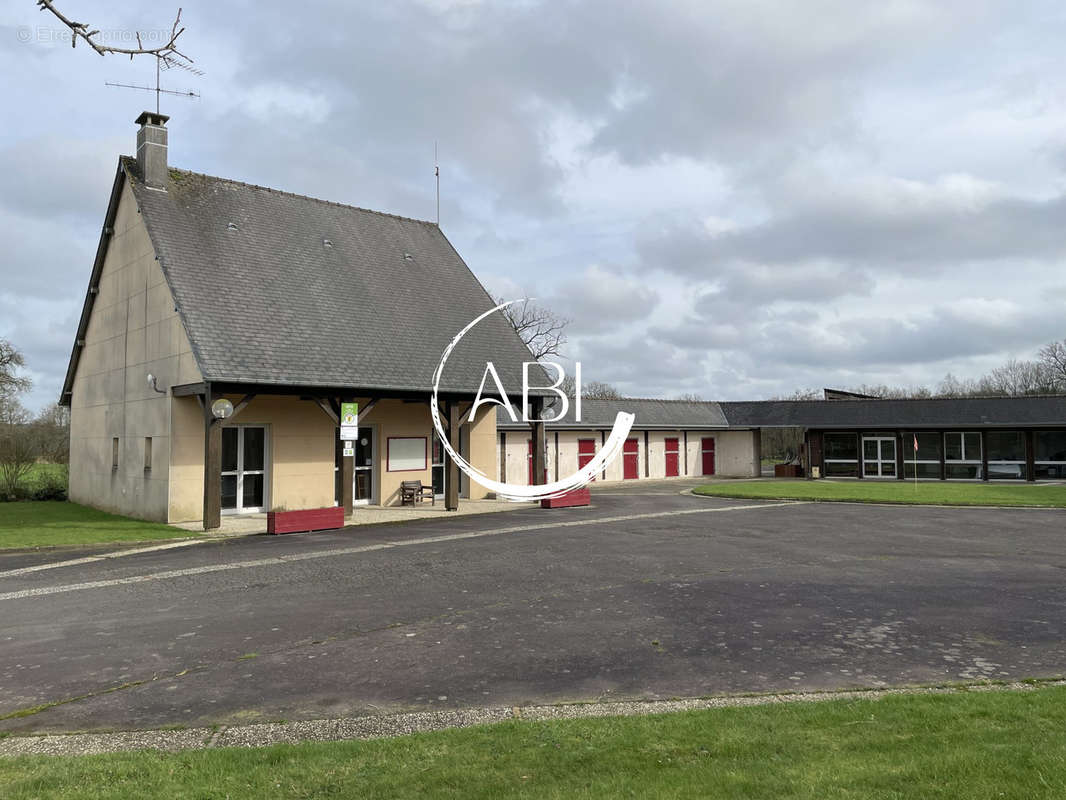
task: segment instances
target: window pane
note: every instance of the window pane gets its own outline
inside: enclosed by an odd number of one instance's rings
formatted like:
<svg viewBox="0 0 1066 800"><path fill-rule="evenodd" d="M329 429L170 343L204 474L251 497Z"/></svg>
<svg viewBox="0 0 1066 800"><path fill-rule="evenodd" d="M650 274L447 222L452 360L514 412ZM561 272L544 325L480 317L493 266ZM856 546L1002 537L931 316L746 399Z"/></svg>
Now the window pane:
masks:
<svg viewBox="0 0 1066 800"><path fill-rule="evenodd" d="M1035 478L1038 480L1047 480L1051 479L1056 480L1066 479L1066 464L1043 464L1037 463L1035 467Z"/></svg>
<svg viewBox="0 0 1066 800"><path fill-rule="evenodd" d="M944 454L945 460L952 461L962 460L962 434L958 433L946 433L944 436Z"/></svg>
<svg viewBox="0 0 1066 800"><path fill-rule="evenodd" d="M221 481L222 488L221 489L221 509L235 509L237 496L237 479L235 475L223 475Z"/></svg>
<svg viewBox="0 0 1066 800"><path fill-rule="evenodd" d="M1025 480L1025 464L999 464L990 462L988 469L989 478L995 480Z"/></svg>
<svg viewBox="0 0 1066 800"><path fill-rule="evenodd" d="M244 462L242 468L246 471L263 470L265 461L265 428L249 427L243 429L244 442L243 451Z"/></svg>
<svg viewBox="0 0 1066 800"><path fill-rule="evenodd" d="M244 508L250 508L261 507L263 504L263 474L245 474L243 480L243 489L242 504Z"/></svg>
<svg viewBox="0 0 1066 800"><path fill-rule="evenodd" d="M857 477L857 463L826 463L824 466L824 475L828 477Z"/></svg>
<svg viewBox="0 0 1066 800"><path fill-rule="evenodd" d="M226 427L222 429L222 445L221 466L222 472L236 471L237 467L237 448L238 428Z"/></svg>
<svg viewBox="0 0 1066 800"><path fill-rule="evenodd" d="M358 429L359 437L355 442L354 466L359 467L364 467L371 466L373 462L373 436L371 428L364 428L362 427Z"/></svg>
<svg viewBox="0 0 1066 800"><path fill-rule="evenodd" d="M917 433L918 446L917 461L928 460L939 461L939 435L934 433ZM907 448L908 458L913 458L914 454L914 435L912 435L907 443Z"/></svg>
<svg viewBox="0 0 1066 800"><path fill-rule="evenodd" d="M981 437L979 433L964 433L965 441L965 445L964 456L965 460L981 460Z"/></svg>
<svg viewBox="0 0 1066 800"><path fill-rule="evenodd" d="M913 480L915 476L915 471L917 468L917 477L920 479L939 479L940 475L939 463L921 463L905 462L904 467L904 474L906 478Z"/></svg>
<svg viewBox="0 0 1066 800"><path fill-rule="evenodd" d="M830 459L858 459L856 436L850 434L825 434L824 441L825 458Z"/></svg>
<svg viewBox="0 0 1066 800"><path fill-rule="evenodd" d="M988 457L989 461L1025 461L1025 441L1024 434L1019 431L990 431L987 435Z"/></svg>
<svg viewBox="0 0 1066 800"><path fill-rule="evenodd" d="M948 464L946 467L946 477L949 479L976 479L981 477L981 465L977 464Z"/></svg>
<svg viewBox="0 0 1066 800"><path fill-rule="evenodd" d="M1055 430L1053 431L1038 431L1034 433L1035 457L1036 461L1066 461L1066 431Z"/></svg>
<svg viewBox="0 0 1066 800"><path fill-rule="evenodd" d="M896 469L895 471L896 464L893 462L882 462L881 467L881 472L882 476L896 476Z"/></svg>
<svg viewBox="0 0 1066 800"><path fill-rule="evenodd" d="M883 439L881 442L881 456L882 460L895 461L895 439Z"/></svg>
<svg viewBox="0 0 1066 800"><path fill-rule="evenodd" d="M875 440L864 440L863 445L864 459L869 460L878 460L878 442Z"/></svg>
<svg viewBox="0 0 1066 800"><path fill-rule="evenodd" d="M878 462L864 462L863 469L863 475L877 477L878 475Z"/></svg>

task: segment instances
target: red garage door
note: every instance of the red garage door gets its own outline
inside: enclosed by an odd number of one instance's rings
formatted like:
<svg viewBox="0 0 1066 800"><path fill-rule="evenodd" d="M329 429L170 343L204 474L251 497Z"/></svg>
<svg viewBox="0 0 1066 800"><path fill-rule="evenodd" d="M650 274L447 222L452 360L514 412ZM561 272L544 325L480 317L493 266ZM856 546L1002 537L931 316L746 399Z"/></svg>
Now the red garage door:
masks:
<svg viewBox="0 0 1066 800"><path fill-rule="evenodd" d="M679 475L679 438L665 438L665 473L666 477L675 477Z"/></svg>
<svg viewBox="0 0 1066 800"><path fill-rule="evenodd" d="M594 439L578 439L578 468L580 469L586 466L594 458L596 449L596 443Z"/></svg>
<svg viewBox="0 0 1066 800"><path fill-rule="evenodd" d="M532 439L528 439L528 485L534 485L533 476L534 476L533 465L534 443ZM547 459L545 459L544 476L544 483L548 483L548 476Z"/></svg>
<svg viewBox="0 0 1066 800"><path fill-rule="evenodd" d="M623 452L623 464L624 470L623 475L624 479L638 479L638 440L634 438L625 440Z"/></svg>
<svg viewBox="0 0 1066 800"><path fill-rule="evenodd" d="M702 438L701 442L702 468L702 474L707 475L715 475L715 438Z"/></svg>

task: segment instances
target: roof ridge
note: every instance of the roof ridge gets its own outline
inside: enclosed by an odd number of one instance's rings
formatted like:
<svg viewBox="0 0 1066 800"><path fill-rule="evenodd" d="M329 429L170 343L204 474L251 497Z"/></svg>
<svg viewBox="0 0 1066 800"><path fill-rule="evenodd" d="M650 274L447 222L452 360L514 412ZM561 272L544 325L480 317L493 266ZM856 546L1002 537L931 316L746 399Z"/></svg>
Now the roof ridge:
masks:
<svg viewBox="0 0 1066 800"><path fill-rule="evenodd" d="M439 224L431 221L353 205L325 199L230 178L219 176L211 175L177 167L169 166L168 171L175 171L188 175L227 183L249 188L263 190L280 195L302 200L307 200L326 205L358 211L399 220L418 223L439 229ZM122 158L135 162L135 156L122 156Z"/></svg>
<svg viewBox="0 0 1066 800"><path fill-rule="evenodd" d="M848 404L869 404L883 402L956 402L970 400L1020 400L1043 399L1066 399L1066 394L1034 394L1032 395L981 395L926 397L882 398L851 398L830 400L820 399L799 399L753 400L715 401L721 403L801 403Z"/></svg>

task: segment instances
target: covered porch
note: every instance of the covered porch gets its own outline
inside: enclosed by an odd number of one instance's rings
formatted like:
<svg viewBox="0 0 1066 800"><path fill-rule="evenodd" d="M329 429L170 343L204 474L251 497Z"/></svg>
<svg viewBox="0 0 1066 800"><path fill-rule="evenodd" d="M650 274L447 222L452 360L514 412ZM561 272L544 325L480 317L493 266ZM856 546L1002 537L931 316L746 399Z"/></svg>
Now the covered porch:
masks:
<svg viewBox="0 0 1066 800"><path fill-rule="evenodd" d="M486 490L459 470L439 441L432 423L429 392L347 390L290 386L204 382L172 387L172 446L168 522L212 531L264 525L267 512L341 506L349 524L411 518L461 510L470 514L506 508L491 501ZM485 404L469 419L475 397L441 392L438 409L451 447L484 473L495 474L495 405ZM358 402L358 435L347 450L339 435L341 403ZM401 507L401 485L412 480L432 489L421 503ZM219 399L229 400L233 413L221 419L211 409Z"/></svg>

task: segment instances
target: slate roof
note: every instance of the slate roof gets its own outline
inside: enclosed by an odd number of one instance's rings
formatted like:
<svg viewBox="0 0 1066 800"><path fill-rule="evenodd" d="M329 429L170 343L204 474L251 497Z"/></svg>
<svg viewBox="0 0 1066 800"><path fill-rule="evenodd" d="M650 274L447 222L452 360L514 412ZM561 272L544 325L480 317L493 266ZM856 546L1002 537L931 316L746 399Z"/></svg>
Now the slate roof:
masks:
<svg viewBox="0 0 1066 800"><path fill-rule="evenodd" d="M573 406L563 423L548 423L548 429L589 429L610 428L617 410L635 412L634 429L677 429L800 427L829 429L926 428L955 428L1001 426L1066 427L1066 396L1037 396L898 400L877 399L791 401L701 402L638 399L604 400L583 399L581 423L573 421ZM498 408L497 427L501 429L528 429L528 423L512 423L503 408Z"/></svg>
<svg viewBox="0 0 1066 800"><path fill-rule="evenodd" d="M902 399L722 402L720 406L732 427L882 428L933 428L1003 426L1066 426L1066 396L1034 396L1030 397L1007 397Z"/></svg>
<svg viewBox="0 0 1066 800"><path fill-rule="evenodd" d="M124 157L119 161L132 187L205 380L248 383L428 392L443 349L464 326L495 304L435 223L395 216L172 168L167 192L151 190L141 180L136 158ZM494 314L475 327L451 354L440 390L473 394L479 387L487 359L493 361L507 390L521 388L521 362L534 359L501 314Z"/></svg>
<svg viewBox="0 0 1066 800"><path fill-rule="evenodd" d="M582 430L611 428L618 410L635 413L634 429L652 429L677 430L682 428L695 429L712 429L725 428L728 424L717 403L652 399L632 399L608 400L583 398L581 422L574 420L575 410L572 399L564 421L548 423L549 429L573 429ZM497 407L497 428L529 430L529 424L521 421L521 409L516 409L517 425L512 422L505 409ZM554 405L549 405L545 412L554 416Z"/></svg>

